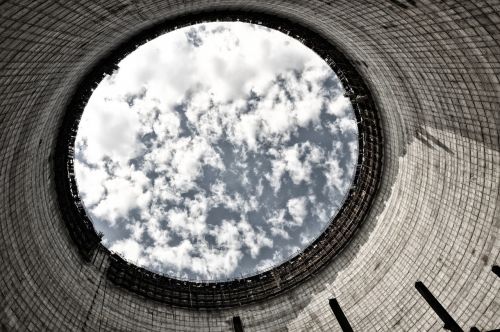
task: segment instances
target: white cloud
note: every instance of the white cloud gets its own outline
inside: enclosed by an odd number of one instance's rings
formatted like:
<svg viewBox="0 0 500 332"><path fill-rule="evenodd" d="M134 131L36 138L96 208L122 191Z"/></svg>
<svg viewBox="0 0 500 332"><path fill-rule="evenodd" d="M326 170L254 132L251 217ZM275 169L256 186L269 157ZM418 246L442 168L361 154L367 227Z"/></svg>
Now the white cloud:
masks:
<svg viewBox="0 0 500 332"><path fill-rule="evenodd" d="M266 222L271 225L271 234L275 236L279 236L285 239L289 239L290 237L288 233L285 229L287 222L285 218L286 209L282 209L278 211L275 211L272 215L268 217Z"/></svg>
<svg viewBox="0 0 500 332"><path fill-rule="evenodd" d="M120 254L124 256L128 260L137 263L138 265L142 265L146 263L143 252L143 247L137 240L130 238L126 238L128 239L119 240L115 242L110 248L110 250Z"/></svg>
<svg viewBox="0 0 500 332"><path fill-rule="evenodd" d="M273 254L272 258L262 260L257 264L256 269L261 271L267 269L276 265L281 262L282 262L285 257L283 255L283 249L277 249Z"/></svg>
<svg viewBox="0 0 500 332"><path fill-rule="evenodd" d="M305 232L300 234L300 242L302 246L309 244L314 238L314 236L310 233L305 233Z"/></svg>
<svg viewBox="0 0 500 332"><path fill-rule="evenodd" d="M248 146L250 150L255 151L257 150L257 133L259 129L261 124L261 120L258 115L254 114L243 114L238 122L234 126L234 141L241 144L244 143Z"/></svg>
<svg viewBox="0 0 500 332"><path fill-rule="evenodd" d="M76 177L78 181L79 188L85 202L88 206L92 205L98 202L103 196L105 192L104 183L108 178L107 172L101 168L93 168L87 167L84 163L80 163L76 162L75 165L75 169Z"/></svg>
<svg viewBox="0 0 500 332"><path fill-rule="evenodd" d="M145 228L145 224L144 224L140 222L134 222L136 223L131 223L126 225L126 229L128 229L131 233L130 235L132 239L133 239L136 241L141 241L141 239L144 233Z"/></svg>
<svg viewBox="0 0 500 332"><path fill-rule="evenodd" d="M327 113L330 114L334 115L339 118L341 118L345 117L347 111L352 107L350 103L349 98L345 97L342 95L338 95L337 97L333 99L330 103L328 103L327 109Z"/></svg>
<svg viewBox="0 0 500 332"><path fill-rule="evenodd" d="M278 192L281 187L281 179L284 174L286 170L286 164L287 163L282 160L273 160L272 163L272 172L273 173L264 175L274 189L275 194Z"/></svg>
<svg viewBox="0 0 500 332"><path fill-rule="evenodd" d="M207 231L206 219L208 208L208 199L199 194L193 199L186 199L185 202L186 209L172 208L167 213L168 224L171 230L184 238L201 238Z"/></svg>
<svg viewBox="0 0 500 332"><path fill-rule="evenodd" d="M281 187L281 178L287 171L294 184L298 185L303 182L309 183L311 180L311 176L314 164L320 163L324 157L324 153L321 148L308 142L296 144L290 147L277 150L273 149L269 150L269 154L277 158L272 161L272 173L266 175L266 178L274 189L274 192L277 193Z"/></svg>
<svg viewBox="0 0 500 332"><path fill-rule="evenodd" d="M283 151L282 156L286 163L286 168L292 180L295 184L299 184L302 181L309 182L311 174L312 169L309 163L300 161L299 157L301 156L298 145L294 145L294 146Z"/></svg>
<svg viewBox="0 0 500 332"><path fill-rule="evenodd" d="M184 240L177 246L159 245L155 245L146 249L146 252L150 260L157 264L159 263L167 267L173 267L177 270L180 271L184 269L189 268L192 262L192 254L195 249L190 241Z"/></svg>
<svg viewBox="0 0 500 332"><path fill-rule="evenodd" d="M257 232L247 220L242 218L242 219L238 224L238 228L243 237L243 241L245 245L249 250L252 258L257 258L261 248L266 247L273 248L273 240L267 236L267 235L260 227Z"/></svg>
<svg viewBox="0 0 500 332"><path fill-rule="evenodd" d="M160 221L157 217L152 217L148 219L146 223L145 222L148 236L153 240L156 246L165 246L169 242L171 238L168 230L163 228Z"/></svg>
<svg viewBox="0 0 500 332"><path fill-rule="evenodd" d="M209 249L205 246L200 246L200 256L193 256L191 262L193 271L208 278L223 278L232 274L238 266L239 261L243 255L241 251L232 249L226 250Z"/></svg>
<svg viewBox="0 0 500 332"><path fill-rule="evenodd" d="M151 193L146 191L149 185L148 180L143 173L129 168L120 169L125 172L126 176L120 177L112 177L103 182L103 186L106 192L105 196L92 210L93 214L108 221L110 225L114 225L118 218L125 218L131 210L136 208L146 209L151 199ZM87 191L92 190L89 187Z"/></svg>
<svg viewBox="0 0 500 332"><path fill-rule="evenodd" d="M172 185L178 190L182 192L185 192L195 187L194 181L201 173L202 166L209 165L215 168L224 169L224 166L218 154L208 142L201 137L187 138L182 138L173 142L171 147L173 152L171 163L171 169L166 172L170 176ZM161 163L157 160L157 164Z"/></svg>
<svg viewBox="0 0 500 332"><path fill-rule="evenodd" d="M256 187L256 195L260 197L262 195L264 188L262 181L262 178L260 178L258 183Z"/></svg>
<svg viewBox="0 0 500 332"><path fill-rule="evenodd" d="M175 138L179 135L180 131L180 120L178 115L171 110L166 110L159 112L158 117L152 124L153 129L155 134L156 134L159 141L163 141L170 138Z"/></svg>
<svg viewBox="0 0 500 332"><path fill-rule="evenodd" d="M220 226L217 224L211 232L211 234L215 237L217 245L224 248L237 250L237 249L241 248L241 244L239 241L239 232L237 227L234 221L223 220Z"/></svg>
<svg viewBox="0 0 500 332"><path fill-rule="evenodd" d="M306 197L302 197L298 198L293 198L289 200L288 201L287 206L289 214L293 217L294 226L301 226L303 223L304 219L307 215L308 211L307 206L307 201Z"/></svg>
<svg viewBox="0 0 500 332"><path fill-rule="evenodd" d="M296 116L298 125L302 127L307 127L311 123L319 123L319 119L321 112L321 108L323 103L322 99L315 95L310 94L306 94L306 97L298 102L296 106L297 110Z"/></svg>
<svg viewBox="0 0 500 332"><path fill-rule="evenodd" d="M340 119L335 122L338 126L340 129L342 133L350 132L355 133L357 130L357 126L355 121L344 117Z"/></svg>
<svg viewBox="0 0 500 332"><path fill-rule="evenodd" d="M126 165L129 160L139 155L143 150L143 146L137 137L140 129L140 123L138 114L129 108L128 104L122 101L110 100L103 95L106 93L106 84L99 86L90 99L81 120L79 127L77 140L85 140L87 144L86 148L82 151L86 160L92 163L96 164L101 162L103 156L109 157L113 161L118 162L122 165Z"/></svg>
<svg viewBox="0 0 500 332"><path fill-rule="evenodd" d="M346 180L344 177L344 170L340 167L339 160L333 156L329 156L331 157L326 161L326 169L324 173L327 180L325 186L332 188L335 187L340 191L344 191L347 184Z"/></svg>
<svg viewBox="0 0 500 332"><path fill-rule="evenodd" d="M211 186L210 191L211 195L208 199L208 205L213 206L211 207L223 206L233 211L238 212L247 212L258 209L258 202L256 202L256 198L252 196L247 200L244 199L241 194L237 192L230 196L226 191L226 184L219 180Z"/></svg>
<svg viewBox="0 0 500 332"><path fill-rule="evenodd" d="M260 270L264 270L277 265L282 262L293 254L298 252L301 249L297 246L287 246L278 249L274 252L272 258L263 260L257 265L257 269Z"/></svg>

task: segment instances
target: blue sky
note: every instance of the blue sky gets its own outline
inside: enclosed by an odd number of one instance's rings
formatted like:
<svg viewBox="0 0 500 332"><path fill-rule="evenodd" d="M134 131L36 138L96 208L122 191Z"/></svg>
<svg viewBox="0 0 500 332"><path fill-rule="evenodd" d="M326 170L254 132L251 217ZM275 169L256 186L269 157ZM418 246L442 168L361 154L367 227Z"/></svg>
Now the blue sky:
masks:
<svg viewBox="0 0 500 332"><path fill-rule="evenodd" d="M104 233L104 244L130 261L154 271L181 278L211 280L237 277L273 266L301 250L317 237L335 213L349 188L357 155L357 130L352 109L335 74L319 56L299 42L277 31L256 25L234 22L217 22L190 26L161 36L143 45L120 62L118 70L103 79L92 95L84 111L77 135L75 169L80 194L97 229Z"/></svg>

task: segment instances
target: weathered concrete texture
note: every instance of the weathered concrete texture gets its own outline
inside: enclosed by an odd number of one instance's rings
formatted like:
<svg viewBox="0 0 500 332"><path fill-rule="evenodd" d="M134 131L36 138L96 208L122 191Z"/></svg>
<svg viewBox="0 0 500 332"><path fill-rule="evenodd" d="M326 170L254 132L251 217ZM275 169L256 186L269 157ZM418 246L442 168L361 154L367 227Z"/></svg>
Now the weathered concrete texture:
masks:
<svg viewBox="0 0 500 332"><path fill-rule="evenodd" d="M212 1L119 0L100 1L14 0L0 4L0 105L0 330L161 331L231 331L233 315L240 315L246 331L331 331L339 327L328 305L328 298L336 297L356 331L392 330L437 331L444 325L414 288L415 281L422 280L466 331L473 326L486 330L500 327L500 279L490 271L493 264L499 264L500 240L499 186L500 172L499 134L500 126L500 1L363 0L309 1L256 0ZM62 221L55 194L52 155L59 124L76 82L93 63L114 46L142 28L170 16L195 10L229 7L257 9L291 18L325 35L351 58L370 87L381 114L385 142L384 175L371 215L350 245L321 273L287 294L257 305L215 312L180 310L142 299L109 283L103 273L106 265L98 256L93 264L83 263Z"/></svg>

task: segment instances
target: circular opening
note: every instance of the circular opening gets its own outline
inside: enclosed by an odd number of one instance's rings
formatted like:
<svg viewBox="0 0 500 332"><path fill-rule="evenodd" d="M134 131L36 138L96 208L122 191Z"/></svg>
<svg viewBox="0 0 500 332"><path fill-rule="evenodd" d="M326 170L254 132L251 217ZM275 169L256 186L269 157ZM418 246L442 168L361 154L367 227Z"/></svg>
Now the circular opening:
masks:
<svg viewBox="0 0 500 332"><path fill-rule="evenodd" d="M75 142L74 167L79 194L96 229L103 234L103 244L129 261L150 270L178 278L196 280L217 280L252 275L280 264L303 250L322 233L341 207L352 183L358 158L358 132L354 110L336 74L320 56L299 41L279 31L255 24L229 21L196 24L169 32L143 44L119 62L118 68L104 77L90 97L81 118Z"/></svg>
<svg viewBox="0 0 500 332"><path fill-rule="evenodd" d="M348 243L367 215L377 191L382 169L382 136L376 109L368 89L352 64L337 48L319 34L300 24L287 19L259 12L226 10L211 12L198 12L167 19L140 31L118 44L96 62L80 80L67 106L67 111L61 124L54 156L55 182L60 211L81 258L102 274L114 284L146 298L181 307L205 309L225 308L263 301L282 293L317 275ZM271 268L241 276L234 274L233 278L215 280L215 276L209 280L179 280L175 271L165 274L154 272L152 268L143 268L111 251L104 245L102 235L97 232L88 214L77 187L75 171L75 143L81 116L95 89L107 74L112 76L121 60L151 39L161 36L166 32L195 24L215 21L226 22L240 21L262 25L292 36L317 53L335 72L345 91L344 95L350 100L357 124L357 146L358 154L351 184L340 207L331 206L332 218L318 237L298 253ZM265 247L258 252L272 249ZM227 195L235 195L233 190ZM289 213L289 221L294 217ZM305 160L298 158L301 163Z"/></svg>

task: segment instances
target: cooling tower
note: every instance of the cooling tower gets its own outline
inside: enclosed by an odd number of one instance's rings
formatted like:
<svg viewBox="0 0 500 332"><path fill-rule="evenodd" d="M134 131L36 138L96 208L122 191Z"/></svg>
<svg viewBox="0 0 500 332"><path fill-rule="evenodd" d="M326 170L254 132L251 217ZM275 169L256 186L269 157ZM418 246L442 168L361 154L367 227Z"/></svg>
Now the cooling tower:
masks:
<svg viewBox="0 0 500 332"><path fill-rule="evenodd" d="M0 105L0 331L343 331L348 323L354 331L439 331L445 327L467 331L474 327L485 331L500 328L500 232L499 191L500 173L500 1L360 0L319 1L250 0L184 1L179 0L39 1L16 0L0 3ZM74 208L62 151L73 115L93 87L119 58L164 29L225 16L289 27L292 36L298 36L324 57L332 54L334 63L348 76L354 92L364 91L370 101L359 103L365 158L360 165L360 180L345 203L344 218L353 222L339 235L325 235L303 257L288 263L290 274L276 276L276 270L250 280L245 278L222 284L191 284L158 276L129 266L97 243Z"/></svg>

